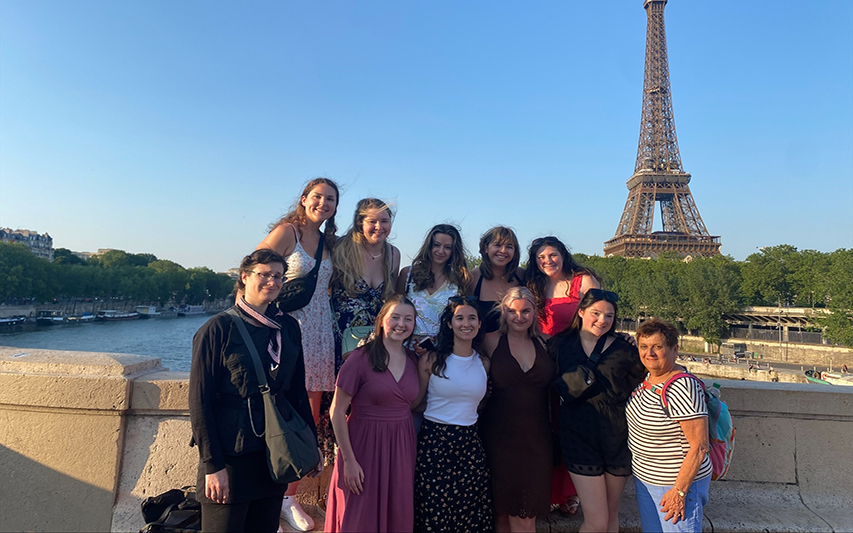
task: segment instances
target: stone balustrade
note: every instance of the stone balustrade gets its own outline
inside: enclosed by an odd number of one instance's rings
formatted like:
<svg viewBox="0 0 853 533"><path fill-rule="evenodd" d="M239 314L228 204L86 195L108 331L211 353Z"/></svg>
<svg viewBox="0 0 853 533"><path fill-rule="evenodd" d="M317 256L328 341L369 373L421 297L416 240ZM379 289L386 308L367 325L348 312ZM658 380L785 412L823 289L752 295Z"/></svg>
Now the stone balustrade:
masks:
<svg viewBox="0 0 853 533"><path fill-rule="evenodd" d="M172 488L194 484L198 452L189 447L190 427L187 405L188 374L164 370L157 359L132 355L35 350L0 347L0 468L4 480L0 487L0 531L137 531L143 525L139 507L143 499ZM725 480L712 483L711 500L706 510L706 531L853 531L853 388L800 384L718 380L735 420L737 440L733 463ZM622 524L625 531L639 530L636 508L630 488L623 499ZM540 520L540 531L575 531L580 521L552 517ZM311 504L320 489L315 481L301 484L302 499Z"/></svg>

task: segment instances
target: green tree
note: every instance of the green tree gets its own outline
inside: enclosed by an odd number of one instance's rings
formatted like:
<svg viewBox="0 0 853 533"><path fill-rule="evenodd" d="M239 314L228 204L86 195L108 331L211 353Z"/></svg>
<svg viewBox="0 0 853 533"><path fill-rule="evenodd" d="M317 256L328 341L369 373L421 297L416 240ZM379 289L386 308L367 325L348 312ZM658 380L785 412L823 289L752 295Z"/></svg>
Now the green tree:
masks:
<svg viewBox="0 0 853 533"><path fill-rule="evenodd" d="M742 283L741 288L747 305L789 305L792 301L792 267L796 262L797 248L788 244L762 248L760 252L749 255L741 268Z"/></svg>
<svg viewBox="0 0 853 533"><path fill-rule="evenodd" d="M82 265L86 264L86 261L75 255L69 249L63 248L58 248L54 250L54 264L63 265Z"/></svg>
<svg viewBox="0 0 853 533"><path fill-rule="evenodd" d="M131 265L129 254L121 250L110 250L92 257L91 262L96 265L106 268L113 268L126 267Z"/></svg>
<svg viewBox="0 0 853 533"><path fill-rule="evenodd" d="M700 330L702 336L706 342L718 345L728 329L728 325L724 318L725 313L734 313L742 307L739 292L739 270L732 258L724 256L694 259L687 267L682 282L682 293L685 299L682 315L684 326L689 330Z"/></svg>
<svg viewBox="0 0 853 533"><path fill-rule="evenodd" d="M834 342L853 347L853 281L853 249L839 249L831 254L826 286L828 305L831 314L820 322L826 327L825 333L828 338Z"/></svg>
<svg viewBox="0 0 853 533"><path fill-rule="evenodd" d="M51 263L32 254L27 247L21 244L0 242L0 302L12 298L35 298L40 301L50 301L56 296L59 284L54 275L54 269Z"/></svg>

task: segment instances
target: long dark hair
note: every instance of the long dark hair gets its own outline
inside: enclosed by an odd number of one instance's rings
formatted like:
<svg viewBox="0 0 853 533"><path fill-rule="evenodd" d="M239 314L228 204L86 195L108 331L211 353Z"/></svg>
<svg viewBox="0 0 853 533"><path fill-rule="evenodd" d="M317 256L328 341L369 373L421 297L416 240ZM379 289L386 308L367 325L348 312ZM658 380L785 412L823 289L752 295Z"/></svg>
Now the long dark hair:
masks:
<svg viewBox="0 0 853 533"><path fill-rule="evenodd" d="M436 338L436 347L435 358L432 365L432 374L441 377L446 378L445 372L449 355L453 352L454 342L454 333L450 326L453 317L458 308L464 306L472 307L476 311L481 323L481 327L472 342L472 346L482 360L487 360L486 356L481 348L482 341L485 334L483 327L478 304L476 298L471 296L451 298L441 315L440 322L440 328Z"/></svg>
<svg viewBox="0 0 853 533"><path fill-rule="evenodd" d="M270 225L269 229L271 230L284 223L294 223L300 226L305 224L307 219L305 208L300 201L304 198L316 187L323 184L327 185L334 189L336 197L336 205L335 210L331 217L325 221L324 234L324 248L330 252L335 244L337 228L335 218L340 200L340 195L338 186L334 181L328 178L319 177L309 181L305 186L302 192L288 213L275 222Z"/></svg>
<svg viewBox="0 0 853 533"><path fill-rule="evenodd" d="M388 299L382 307L377 316L374 326L374 331L372 339L365 344L364 349L367 354L369 363L372 369L377 372L383 372L387 369L389 354L383 343L384 336L382 325L384 319L390 312L391 308L397 305L407 305L412 307L416 320L417 316L417 311L413 303L403 295L399 294L395 294ZM413 324L413 331L405 341L406 343L410 340L414 332L414 322Z"/></svg>
<svg viewBox="0 0 853 533"><path fill-rule="evenodd" d="M591 270L578 264L573 258L567 248L557 237L551 236L534 239L529 248L527 267L525 273L524 284L533 294L536 299L540 319L544 319L546 315L545 304L545 294L548 281L547 276L538 268L537 256L544 247L550 246L556 249L562 257L562 272L570 283L573 278L578 275L589 275L597 278L596 274Z"/></svg>
<svg viewBox="0 0 853 533"><path fill-rule="evenodd" d="M510 228L502 226L497 226L492 228L482 235L479 242L479 251L482 261L480 267L481 274L485 279L490 280L494 278L491 262L488 256L488 246L493 243L499 246L504 245L512 245L514 248L514 254L512 260L507 264L504 275L507 281L511 280L517 269L520 262L520 252L519 243L515 232Z"/></svg>
<svg viewBox="0 0 853 533"><path fill-rule="evenodd" d="M443 268L447 280L457 286L460 294L464 294L467 290L470 281L470 277L467 267L465 250L460 231L456 226L449 224L439 224L432 227L427 234L419 251L413 260L410 273L412 284L416 290L420 291L432 286L435 282L435 277L431 268L432 248L436 234L444 234L450 236L453 241L451 254Z"/></svg>

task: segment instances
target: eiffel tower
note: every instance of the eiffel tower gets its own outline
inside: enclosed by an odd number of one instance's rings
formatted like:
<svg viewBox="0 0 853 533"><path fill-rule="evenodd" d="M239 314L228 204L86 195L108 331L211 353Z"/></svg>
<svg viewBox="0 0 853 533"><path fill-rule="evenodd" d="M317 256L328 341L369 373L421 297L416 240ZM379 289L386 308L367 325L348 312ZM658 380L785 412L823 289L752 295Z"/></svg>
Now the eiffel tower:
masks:
<svg viewBox="0 0 853 533"><path fill-rule="evenodd" d="M661 252L672 251L684 256L714 256L720 253L720 237L710 235L699 213L688 185L692 176L683 170L677 142L671 96L664 16L664 10L667 0L645 0L643 6L647 13L647 27L642 114L639 142L634 173L627 183L629 194L615 236L606 242L604 248L604 256L617 255L627 257L655 257ZM655 203L660 203L662 231L652 232Z"/></svg>

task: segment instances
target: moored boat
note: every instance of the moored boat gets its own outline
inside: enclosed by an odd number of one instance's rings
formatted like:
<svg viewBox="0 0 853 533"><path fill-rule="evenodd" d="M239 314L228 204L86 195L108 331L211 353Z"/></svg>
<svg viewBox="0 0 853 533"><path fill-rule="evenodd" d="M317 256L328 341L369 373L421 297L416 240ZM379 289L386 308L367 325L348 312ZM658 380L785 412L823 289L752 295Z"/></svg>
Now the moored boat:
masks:
<svg viewBox="0 0 853 533"><path fill-rule="evenodd" d="M182 305L178 307L177 315L178 317L201 315L205 314L206 312L203 305Z"/></svg>
<svg viewBox="0 0 853 533"><path fill-rule="evenodd" d="M37 312L36 321L37 325L42 326L49 326L59 324L63 324L67 322L68 318L62 311L56 310L44 310Z"/></svg>
<svg viewBox="0 0 853 533"><path fill-rule="evenodd" d="M826 382L833 385L848 386L853 386L853 377L849 374L845 374L834 372L825 371L821 374L821 378Z"/></svg>
<svg viewBox="0 0 853 533"><path fill-rule="evenodd" d="M17 326L22 325L26 321L26 317L22 315L17 315L10 317L0 318L0 329L13 328Z"/></svg>
<svg viewBox="0 0 853 533"><path fill-rule="evenodd" d="M97 313L96 320L101 321L110 321L131 320L140 318L138 312L121 312L114 310L102 310Z"/></svg>
<svg viewBox="0 0 853 533"><path fill-rule="evenodd" d="M80 315L76 315L68 316L67 318L70 323L86 323L94 321L95 316L88 312L85 312Z"/></svg>
<svg viewBox="0 0 853 533"><path fill-rule="evenodd" d="M141 319L154 318L160 316L160 312L156 310L156 306L152 305L136 305L136 311Z"/></svg>

